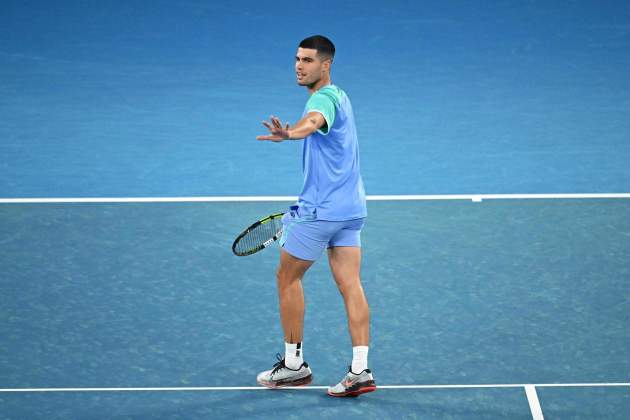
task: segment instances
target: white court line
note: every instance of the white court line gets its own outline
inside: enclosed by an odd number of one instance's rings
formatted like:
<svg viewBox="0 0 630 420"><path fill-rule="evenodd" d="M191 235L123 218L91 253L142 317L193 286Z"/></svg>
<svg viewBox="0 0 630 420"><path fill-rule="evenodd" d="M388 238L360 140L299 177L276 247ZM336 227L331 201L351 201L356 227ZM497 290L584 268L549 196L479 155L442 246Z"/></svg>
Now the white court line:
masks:
<svg viewBox="0 0 630 420"><path fill-rule="evenodd" d="M209 197L86 197L64 198L4 198L0 199L0 204L57 203L170 203L193 202L257 202L296 201L298 197L288 196L211 196Z"/></svg>
<svg viewBox="0 0 630 420"><path fill-rule="evenodd" d="M287 202L296 201L298 197L294 196L210 196L204 197L100 197L48 198L0 198L0 204L24 204L55 203L157 203L190 202ZM480 202L484 200L529 199L613 199L630 198L630 193L573 193L571 194L474 194L452 195L367 195L367 201L408 201L431 200L470 200L474 202Z"/></svg>
<svg viewBox="0 0 630 420"><path fill-rule="evenodd" d="M268 388L257 386L246 386L244 387L137 387L99 388L0 388L0 393L7 393L12 392L16 393L43 392L147 392L178 391L182 392L193 391L249 391L268 390ZM630 383L551 383L549 384L473 384L459 385L455 384L451 385L447 384L441 385L379 385L378 389L471 389L494 388L518 388L537 387L630 387ZM301 391L328 389L328 386L307 386L305 387L287 387L282 389L303 390Z"/></svg>
<svg viewBox="0 0 630 420"><path fill-rule="evenodd" d="M535 387L536 386L530 385L526 385L525 388L526 394L532 415L533 420L544 420L542 411Z"/></svg>

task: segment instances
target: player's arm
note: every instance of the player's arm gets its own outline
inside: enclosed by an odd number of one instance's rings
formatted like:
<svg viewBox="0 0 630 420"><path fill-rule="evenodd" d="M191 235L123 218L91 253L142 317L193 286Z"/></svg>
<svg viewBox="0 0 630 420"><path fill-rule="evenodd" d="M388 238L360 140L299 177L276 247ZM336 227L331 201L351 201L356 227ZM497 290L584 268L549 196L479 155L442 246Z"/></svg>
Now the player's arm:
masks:
<svg viewBox="0 0 630 420"><path fill-rule="evenodd" d="M257 136L257 140L269 140L277 142L290 139L302 139L310 135L325 125L326 121L323 115L319 112L309 112L305 117L300 120L292 127L288 124L284 125L282 123L278 118L272 116L270 122L264 121L263 124L269 131L271 135L261 136Z"/></svg>
<svg viewBox="0 0 630 420"><path fill-rule="evenodd" d="M314 112L309 112L309 113L292 127L288 129L289 139L302 139L312 134L321 128L326 124L326 120L320 112Z"/></svg>

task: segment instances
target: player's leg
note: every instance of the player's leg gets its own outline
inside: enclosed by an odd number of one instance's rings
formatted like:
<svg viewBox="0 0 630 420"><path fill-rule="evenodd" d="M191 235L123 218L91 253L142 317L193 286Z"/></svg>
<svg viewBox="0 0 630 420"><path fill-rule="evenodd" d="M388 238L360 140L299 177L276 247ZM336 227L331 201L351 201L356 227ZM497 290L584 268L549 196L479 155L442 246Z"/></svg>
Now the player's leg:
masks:
<svg viewBox="0 0 630 420"><path fill-rule="evenodd" d="M370 312L368 302L361 284L360 273L361 260L360 233L363 221L351 221L348 225L349 229L342 230L331 241L331 246L328 250L329 263L333 277L344 300L353 347L353 358L350 370L341 382L335 386L328 389L328 395L342 397L355 397L361 394L376 390L375 382L367 363L369 340L369 332Z"/></svg>
<svg viewBox="0 0 630 420"><path fill-rule="evenodd" d="M277 282L279 301L280 316L285 338L285 354L284 359L278 354L278 360L273 369L260 373L257 378L259 384L269 387L296 386L310 383L312 379L311 370L304 361L302 345L304 316L304 297L302 285L302 279L307 270L322 253L328 241L321 223L299 217L296 212L291 211L283 219L284 227L281 241L280 262L277 271Z"/></svg>
<svg viewBox="0 0 630 420"><path fill-rule="evenodd" d="M302 260L294 257L282 248L280 254L280 262L276 273L281 323L283 328L285 340L285 354L284 358L278 355L278 361L271 370L260 373L257 378L259 384L272 388L305 385L312 381L312 374L308 364L304 362L301 345L303 336L304 310L304 297L302 285L302 279L305 273L314 261Z"/></svg>
<svg viewBox="0 0 630 420"><path fill-rule="evenodd" d="M283 249L281 249L280 262L276 273L278 290L281 321L284 333L285 342L294 344L302 342L303 336L304 310L304 297L302 285L302 279L305 273L314 261L302 260L294 257Z"/></svg>
<svg viewBox="0 0 630 420"><path fill-rule="evenodd" d="M348 320L348 324L353 346L369 346L369 324L370 314L368 302L361 284L360 276L361 254L361 247L337 246L328 249L329 263L333 277L344 300Z"/></svg>

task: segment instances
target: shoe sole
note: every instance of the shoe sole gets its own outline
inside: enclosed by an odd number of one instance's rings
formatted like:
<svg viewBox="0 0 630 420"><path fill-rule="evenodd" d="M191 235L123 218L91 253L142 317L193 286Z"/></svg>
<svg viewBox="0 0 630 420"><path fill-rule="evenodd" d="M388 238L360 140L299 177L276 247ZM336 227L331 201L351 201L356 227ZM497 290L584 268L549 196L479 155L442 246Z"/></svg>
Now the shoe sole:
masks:
<svg viewBox="0 0 630 420"><path fill-rule="evenodd" d="M267 382L262 382L258 381L259 384L267 388L274 389L284 388L289 387L293 387L306 386L312 382L312 375L307 375L309 376L287 383L281 383L279 384Z"/></svg>
<svg viewBox="0 0 630 420"><path fill-rule="evenodd" d="M371 392L376 391L377 387L375 386L367 386L369 387L364 387L357 390L348 392L340 393L335 393L327 392L328 395L334 397L358 397L359 395Z"/></svg>

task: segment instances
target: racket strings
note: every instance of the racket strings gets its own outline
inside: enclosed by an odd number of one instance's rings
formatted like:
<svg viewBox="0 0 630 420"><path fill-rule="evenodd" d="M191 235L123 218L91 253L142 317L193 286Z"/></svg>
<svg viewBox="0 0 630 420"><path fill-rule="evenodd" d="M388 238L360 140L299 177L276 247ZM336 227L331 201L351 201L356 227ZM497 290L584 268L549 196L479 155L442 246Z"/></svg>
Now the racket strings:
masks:
<svg viewBox="0 0 630 420"><path fill-rule="evenodd" d="M236 245L236 251L240 253L245 253L250 252L262 246L266 242L277 234L282 228L281 220L278 218L258 225L245 234Z"/></svg>

